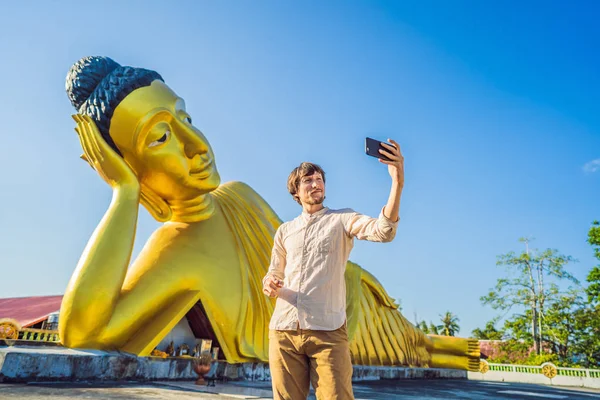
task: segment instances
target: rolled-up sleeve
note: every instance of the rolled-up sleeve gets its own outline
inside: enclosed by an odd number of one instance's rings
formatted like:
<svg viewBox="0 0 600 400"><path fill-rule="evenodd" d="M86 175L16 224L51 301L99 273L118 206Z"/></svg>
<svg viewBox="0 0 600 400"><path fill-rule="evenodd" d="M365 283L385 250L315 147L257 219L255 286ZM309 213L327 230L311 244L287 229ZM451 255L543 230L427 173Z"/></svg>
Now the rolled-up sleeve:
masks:
<svg viewBox="0 0 600 400"><path fill-rule="evenodd" d="M350 237L354 237L360 240L366 240L376 242L389 242L393 240L396 234L398 223L400 221L392 221L383 214L383 207L378 218L370 217L353 211L349 213L344 224L346 232Z"/></svg>
<svg viewBox="0 0 600 400"><path fill-rule="evenodd" d="M263 285L266 277L272 276L282 281L285 277L286 255L286 251L283 245L282 235L280 226L277 230L274 236L274 242L272 251L271 256L271 261L267 273L263 279Z"/></svg>

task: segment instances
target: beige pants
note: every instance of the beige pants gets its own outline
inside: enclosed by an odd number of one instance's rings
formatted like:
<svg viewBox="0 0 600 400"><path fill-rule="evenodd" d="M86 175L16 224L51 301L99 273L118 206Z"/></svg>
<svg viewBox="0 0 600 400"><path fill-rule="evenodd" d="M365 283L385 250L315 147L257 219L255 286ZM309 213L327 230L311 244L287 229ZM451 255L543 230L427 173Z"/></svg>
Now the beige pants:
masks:
<svg viewBox="0 0 600 400"><path fill-rule="evenodd" d="M353 399L352 384L352 368L346 324L334 331L303 330L289 331L283 331L271 330L269 336L269 361L274 400L305 400L309 393L309 383L312 383L317 399L329 400L336 399Z"/></svg>

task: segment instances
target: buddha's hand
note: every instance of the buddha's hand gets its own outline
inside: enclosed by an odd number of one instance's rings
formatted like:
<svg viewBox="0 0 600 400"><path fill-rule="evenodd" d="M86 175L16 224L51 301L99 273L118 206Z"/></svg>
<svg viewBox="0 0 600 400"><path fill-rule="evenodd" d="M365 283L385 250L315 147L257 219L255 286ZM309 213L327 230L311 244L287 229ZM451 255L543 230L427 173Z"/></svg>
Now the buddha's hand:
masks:
<svg viewBox="0 0 600 400"><path fill-rule="evenodd" d="M127 187L139 191L140 184L135 174L122 157L114 151L103 138L94 121L87 115L76 114L72 116L77 123L75 130L78 134L86 159L93 169L97 171L104 181L108 183L113 189Z"/></svg>
<svg viewBox="0 0 600 400"><path fill-rule="evenodd" d="M283 282L280 280L274 277L269 275L264 281L263 287L263 291L267 296L272 297L277 297L279 293L279 291L283 286Z"/></svg>

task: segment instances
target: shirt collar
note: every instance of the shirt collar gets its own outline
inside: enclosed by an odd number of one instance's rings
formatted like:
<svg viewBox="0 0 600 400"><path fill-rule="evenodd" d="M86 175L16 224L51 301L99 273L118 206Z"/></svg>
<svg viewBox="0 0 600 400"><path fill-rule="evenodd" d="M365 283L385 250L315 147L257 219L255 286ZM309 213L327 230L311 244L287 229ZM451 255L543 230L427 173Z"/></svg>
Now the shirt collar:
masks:
<svg viewBox="0 0 600 400"><path fill-rule="evenodd" d="M301 216L303 219L303 220L307 221L312 218L316 218L326 213L329 209L328 207L324 207L324 208L312 214L310 214L307 212L303 210Z"/></svg>

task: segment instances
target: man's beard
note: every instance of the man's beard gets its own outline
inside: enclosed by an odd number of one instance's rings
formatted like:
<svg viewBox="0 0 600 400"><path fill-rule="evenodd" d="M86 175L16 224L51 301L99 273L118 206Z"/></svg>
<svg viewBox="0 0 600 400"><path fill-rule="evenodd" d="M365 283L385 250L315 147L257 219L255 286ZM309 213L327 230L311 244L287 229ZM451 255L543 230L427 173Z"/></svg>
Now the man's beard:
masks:
<svg viewBox="0 0 600 400"><path fill-rule="evenodd" d="M316 199L310 198L306 203L310 205L316 205L321 204L324 202L325 198L325 196L322 196L318 199Z"/></svg>

